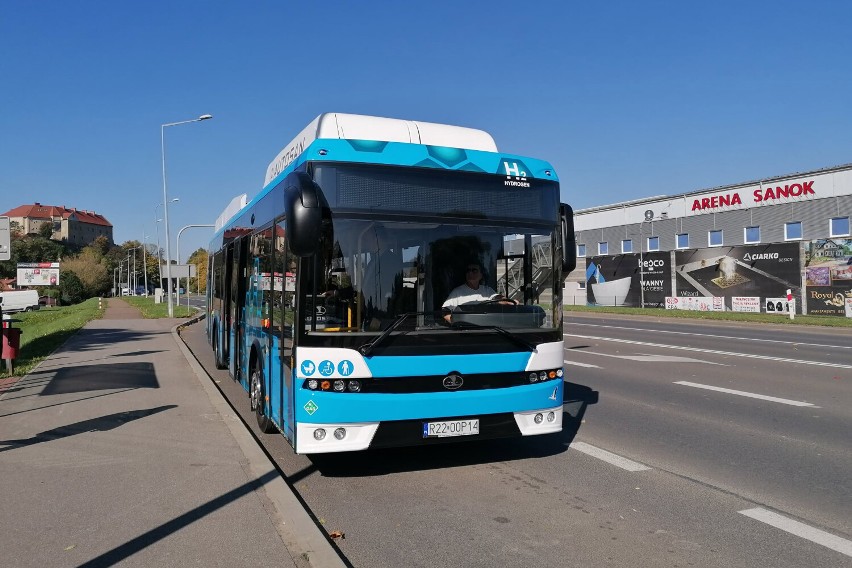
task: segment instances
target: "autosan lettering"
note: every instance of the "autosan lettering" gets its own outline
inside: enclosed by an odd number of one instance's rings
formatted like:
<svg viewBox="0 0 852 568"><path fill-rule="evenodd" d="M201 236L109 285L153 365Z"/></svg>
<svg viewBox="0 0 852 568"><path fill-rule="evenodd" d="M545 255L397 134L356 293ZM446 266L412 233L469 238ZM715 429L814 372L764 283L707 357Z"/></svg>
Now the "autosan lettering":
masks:
<svg viewBox="0 0 852 568"><path fill-rule="evenodd" d="M277 160L272 169L272 177L275 177L279 174L299 155L304 151L305 143L305 138L297 142L291 147Z"/></svg>
<svg viewBox="0 0 852 568"><path fill-rule="evenodd" d="M816 195L813 187L814 181L810 180L802 183L797 183L789 184L782 186L769 187L754 190L753 194L755 203L777 199L791 197L799 197L807 195Z"/></svg>

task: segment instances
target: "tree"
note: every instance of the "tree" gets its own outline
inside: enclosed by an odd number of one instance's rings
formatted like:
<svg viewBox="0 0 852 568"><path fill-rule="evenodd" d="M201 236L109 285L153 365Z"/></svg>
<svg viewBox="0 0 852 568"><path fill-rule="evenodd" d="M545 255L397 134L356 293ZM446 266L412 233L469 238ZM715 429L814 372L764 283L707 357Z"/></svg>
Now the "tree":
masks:
<svg viewBox="0 0 852 568"><path fill-rule="evenodd" d="M63 304L75 304L81 302L84 298L84 288L82 283L74 272L60 270L60 277L59 285L60 293L60 297Z"/></svg>
<svg viewBox="0 0 852 568"><path fill-rule="evenodd" d="M38 232L39 236L46 239L51 239L53 235L53 222L43 222L39 227Z"/></svg>
<svg viewBox="0 0 852 568"><path fill-rule="evenodd" d="M204 248L200 248L191 254L188 260L188 264L194 264L196 267L196 273L197 277L190 279L190 289L196 289L203 293L206 292L207 269L208 263L208 253Z"/></svg>
<svg viewBox="0 0 852 568"><path fill-rule="evenodd" d="M62 244L37 236L24 236L12 232L11 239L10 260L0 262L0 277L15 277L17 273L17 263L52 262L59 261L65 253L65 249Z"/></svg>
<svg viewBox="0 0 852 568"><path fill-rule="evenodd" d="M62 264L62 269L74 273L79 279L83 287L83 293L85 297L99 296L106 293L112 287L112 274L108 267L106 260L98 247L91 245L83 248L78 255L64 260Z"/></svg>

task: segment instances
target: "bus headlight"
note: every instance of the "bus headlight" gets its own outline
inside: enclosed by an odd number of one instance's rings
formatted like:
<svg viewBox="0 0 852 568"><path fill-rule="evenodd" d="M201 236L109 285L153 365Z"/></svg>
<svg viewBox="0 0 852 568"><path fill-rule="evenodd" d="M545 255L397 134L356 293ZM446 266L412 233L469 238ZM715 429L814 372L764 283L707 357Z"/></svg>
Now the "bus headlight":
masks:
<svg viewBox="0 0 852 568"><path fill-rule="evenodd" d="M361 390L361 382L357 380L350 380L348 383L348 390L351 392L360 392Z"/></svg>
<svg viewBox="0 0 852 568"><path fill-rule="evenodd" d="M319 428L315 430L314 429L313 436L315 440L320 441L324 439L326 435L326 431L321 428Z"/></svg>
<svg viewBox="0 0 852 568"><path fill-rule="evenodd" d="M315 379L311 379L307 381L307 387L312 390L316 390L318 388L319 384L317 380Z"/></svg>
<svg viewBox="0 0 852 568"><path fill-rule="evenodd" d="M343 392L345 388L345 382L342 380L336 380L334 381L334 385L333 387L335 392Z"/></svg>
<svg viewBox="0 0 852 568"><path fill-rule="evenodd" d="M346 436L346 429L344 428L336 428L333 433L334 437L338 440L343 440Z"/></svg>

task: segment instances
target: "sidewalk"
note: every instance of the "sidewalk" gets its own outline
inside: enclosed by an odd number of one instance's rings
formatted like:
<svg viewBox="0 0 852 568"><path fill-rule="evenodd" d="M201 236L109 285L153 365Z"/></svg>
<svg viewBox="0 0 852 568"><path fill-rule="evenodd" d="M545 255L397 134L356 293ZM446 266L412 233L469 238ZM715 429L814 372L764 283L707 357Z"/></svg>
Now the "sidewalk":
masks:
<svg viewBox="0 0 852 568"><path fill-rule="evenodd" d="M123 300L112 298L103 319L91 322L32 372L0 396L0 479L3 489L0 539L1 565L19 567L122 566L159 567L192 565L215 566L345 566L331 545L175 333L176 319L146 320Z"/></svg>

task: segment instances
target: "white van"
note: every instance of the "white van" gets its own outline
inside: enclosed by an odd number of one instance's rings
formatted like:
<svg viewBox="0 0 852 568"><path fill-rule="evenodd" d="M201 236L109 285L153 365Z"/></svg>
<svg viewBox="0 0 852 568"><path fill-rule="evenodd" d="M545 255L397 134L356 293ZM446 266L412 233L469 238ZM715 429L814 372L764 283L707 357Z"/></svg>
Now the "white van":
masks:
<svg viewBox="0 0 852 568"><path fill-rule="evenodd" d="M0 306L4 313L8 313L24 311L31 311L39 309L38 294L37 290L26 290L24 291L10 291L0 292Z"/></svg>

